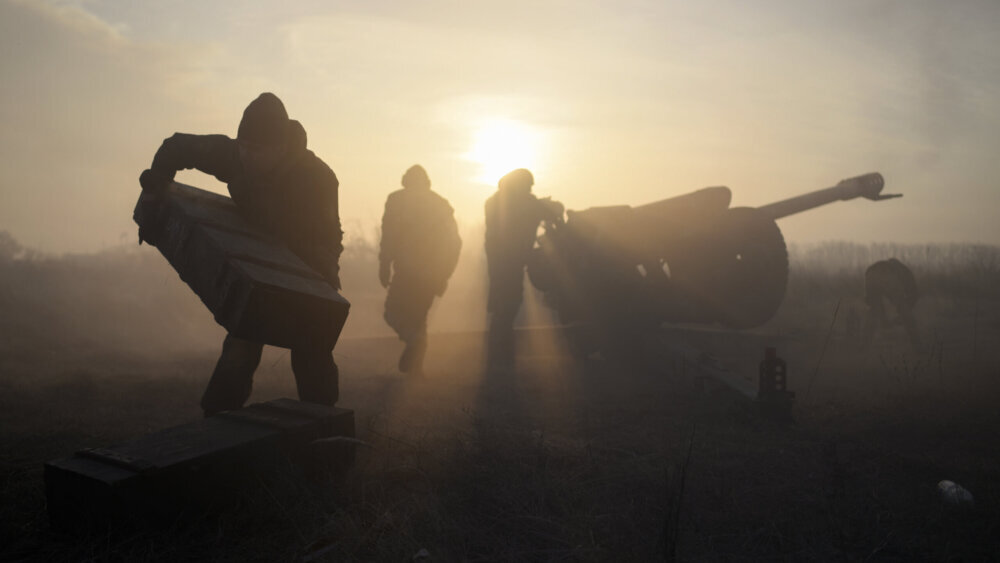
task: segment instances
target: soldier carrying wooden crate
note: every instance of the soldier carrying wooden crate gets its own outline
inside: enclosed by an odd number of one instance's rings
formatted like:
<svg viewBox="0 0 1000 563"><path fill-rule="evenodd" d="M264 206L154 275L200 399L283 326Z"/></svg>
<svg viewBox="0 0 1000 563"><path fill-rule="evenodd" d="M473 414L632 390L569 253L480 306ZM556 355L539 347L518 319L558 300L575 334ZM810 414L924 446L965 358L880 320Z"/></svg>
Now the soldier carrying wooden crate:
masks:
<svg viewBox="0 0 1000 563"><path fill-rule="evenodd" d="M225 183L239 213L249 223L277 239L334 288L339 290L339 258L343 248L338 206L338 178L325 163L306 148L305 131L298 122L290 120L283 104L273 93L263 93L246 107L235 139L222 135L196 135L177 133L163 141L155 155L151 167L141 174L140 183L145 193L162 192L171 184L176 171L193 168L214 176ZM201 402L206 416L242 407L250 396L253 375L261 359L263 343L236 337L231 333L226 336L221 354ZM333 406L338 398L338 370L332 355L332 343L316 341L291 345L291 362L301 400Z"/></svg>

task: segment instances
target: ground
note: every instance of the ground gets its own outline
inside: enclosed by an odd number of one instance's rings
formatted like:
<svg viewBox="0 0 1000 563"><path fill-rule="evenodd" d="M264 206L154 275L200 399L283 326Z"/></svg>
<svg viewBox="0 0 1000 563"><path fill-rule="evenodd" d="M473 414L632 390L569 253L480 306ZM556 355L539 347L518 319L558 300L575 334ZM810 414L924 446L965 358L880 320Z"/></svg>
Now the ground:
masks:
<svg viewBox="0 0 1000 563"><path fill-rule="evenodd" d="M355 410L360 447L352 470L338 480L307 480L292 472L260 482L232 511L171 526L81 537L60 535L48 528L41 464L86 447L105 446L199 418L198 399L216 357L211 349L166 358L117 350L34 351L26 344L0 361L0 559L32 561L393 561L588 561L881 560L894 561L991 560L1000 552L1000 464L999 303L969 299L927 299L919 312L926 341L920 350L910 350L901 329L888 331L865 353L845 333L846 320L858 302L805 301L792 294L774 321L749 334L676 326L636 340L628 360L571 357L553 329L521 330L517 372L485 377L481 365L482 333L432 333L425 375L407 377L394 371L401 344L390 338L345 339L335 350L342 372L340 405ZM791 425L758 417L752 405L722 386L698 384L697 360L703 352L751 381L768 344L789 363L789 387L796 395ZM286 351L268 348L257 375L252 403L296 394ZM936 485L947 478L972 492L976 505L962 508L943 502Z"/></svg>

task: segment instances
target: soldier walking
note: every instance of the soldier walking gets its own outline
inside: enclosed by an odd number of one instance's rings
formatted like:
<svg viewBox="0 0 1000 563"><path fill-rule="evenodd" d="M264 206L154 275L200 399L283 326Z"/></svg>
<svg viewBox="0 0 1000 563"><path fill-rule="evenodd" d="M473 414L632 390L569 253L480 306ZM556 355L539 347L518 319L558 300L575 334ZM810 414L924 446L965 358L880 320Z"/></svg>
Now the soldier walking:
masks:
<svg viewBox="0 0 1000 563"><path fill-rule="evenodd" d="M865 270L865 300L869 308L863 331L863 346L867 348L877 331L890 325L886 310L886 301L896 309L896 315L891 324L903 324L914 349L919 349L921 343L912 311L919 297L915 278L911 270L897 259L893 258L874 263Z"/></svg>
<svg viewBox="0 0 1000 563"><path fill-rule="evenodd" d="M421 373L427 344L427 316L434 299L444 294L449 279L457 264L462 242L459 235L452 207L447 200L430 189L432 183L423 167L416 164L407 170L401 180L403 189L392 192L387 198L383 217L379 257L379 279L382 286L388 288L385 304L384 319L406 345L399 359L398 367L401 372Z"/></svg>
<svg viewBox="0 0 1000 563"><path fill-rule="evenodd" d="M513 325L522 301L524 272L536 240L538 227L543 221L562 222L563 205L548 198L540 199L530 192L535 180L528 169L517 169L502 177L498 184L498 191L487 200L485 206L485 243L489 280L488 311L490 319L487 347L487 363L491 370L511 370L514 365L514 340Z"/></svg>
<svg viewBox="0 0 1000 563"><path fill-rule="evenodd" d="M335 288L339 290L339 258L343 248L338 206L338 178L325 163L306 148L305 131L298 122L290 120L283 104L273 93L263 93L248 105L240 122L236 140L224 135L196 135L177 133L165 140L155 154L151 167L141 174L140 183L145 191L158 192L172 182L176 171L194 168L225 182L237 209L247 221L276 237ZM253 375L261 359L263 344L227 335L218 361L201 401L206 417L222 411L241 408L251 394ZM304 345L291 348L291 361L300 400L334 406L338 398L339 373L329 345Z"/></svg>

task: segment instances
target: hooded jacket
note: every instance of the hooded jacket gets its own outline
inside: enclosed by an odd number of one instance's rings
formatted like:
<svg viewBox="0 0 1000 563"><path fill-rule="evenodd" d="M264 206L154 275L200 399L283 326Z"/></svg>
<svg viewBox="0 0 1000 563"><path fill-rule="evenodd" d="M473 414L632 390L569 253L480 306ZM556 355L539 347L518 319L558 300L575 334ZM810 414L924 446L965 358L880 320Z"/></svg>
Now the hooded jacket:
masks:
<svg viewBox="0 0 1000 563"><path fill-rule="evenodd" d="M387 198L383 215L379 259L382 268L394 267L397 275L407 279L422 279L441 291L456 267L462 244L457 228L453 209L446 199L428 188L408 187L391 193Z"/></svg>
<svg viewBox="0 0 1000 563"><path fill-rule="evenodd" d="M285 142L287 148L281 162L267 174L255 176L245 171L240 158L238 141L224 135L196 135L177 133L163 141L153 160L151 171L161 178L171 181L178 170L195 169L211 175L225 183L237 208L246 219L283 242L308 265L326 278L336 289L340 289L338 261L343 248L338 203L339 182L333 171L319 158L306 148L305 131L298 122L289 120Z"/></svg>

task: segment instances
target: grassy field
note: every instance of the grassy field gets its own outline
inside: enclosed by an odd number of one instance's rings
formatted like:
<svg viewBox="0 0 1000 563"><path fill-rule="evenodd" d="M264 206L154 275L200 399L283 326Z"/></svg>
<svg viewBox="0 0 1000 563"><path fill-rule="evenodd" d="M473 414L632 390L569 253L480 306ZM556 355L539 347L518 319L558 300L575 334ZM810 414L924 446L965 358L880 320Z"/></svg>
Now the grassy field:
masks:
<svg viewBox="0 0 1000 563"><path fill-rule="evenodd" d="M847 318L862 311L855 267L837 267L828 256L805 268L814 249L795 250L788 299L774 320L757 330L738 334L708 329L672 328L636 343L640 355L626 366L602 359L573 360L556 331L522 329L517 373L502 378L483 375L481 332L432 333L426 376L409 378L394 370L401 344L392 338L355 336L342 340L335 353L342 372L340 406L355 409L361 446L354 467L340 480L307 480L290 470L257 483L231 511L170 526L85 536L61 536L49 528L41 476L43 462L83 448L108 445L199 418L198 402L222 334L202 317L197 303L174 307L158 328L146 326L158 309L145 304L150 290L163 301L187 295L141 266L130 275L94 277L111 267L61 262L33 266L38 270L71 275L82 289L60 305L40 290L11 282L28 271L7 263L0 298L7 308L0 368L0 559L19 561L646 561L869 560L892 561L993 560L1000 551L1000 468L1000 305L994 269L960 282L914 266L929 283L917 311L926 346L911 351L900 329L884 332L866 353L847 334ZM746 402L724 388L696 385L696 355L708 353L740 375L753 378L765 345L774 345L789 364L789 388L795 391L794 424L782 425L758 417ZM257 375L252 403L296 394L286 351L268 348ZM973 492L975 507L959 508L943 503L936 486L947 478ZM43 310L51 330L31 318ZM89 314L100 328L81 331ZM116 294L98 289L115 282Z"/></svg>

